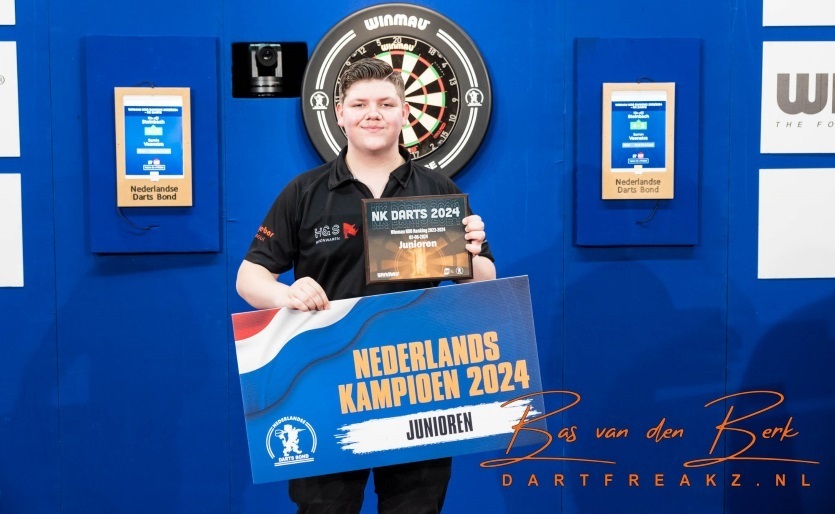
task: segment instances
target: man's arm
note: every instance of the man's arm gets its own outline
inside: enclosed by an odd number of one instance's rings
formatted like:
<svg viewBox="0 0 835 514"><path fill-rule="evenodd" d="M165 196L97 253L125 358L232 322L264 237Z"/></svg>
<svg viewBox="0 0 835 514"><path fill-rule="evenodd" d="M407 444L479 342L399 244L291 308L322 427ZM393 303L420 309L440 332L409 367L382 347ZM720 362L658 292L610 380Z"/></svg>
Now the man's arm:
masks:
<svg viewBox="0 0 835 514"><path fill-rule="evenodd" d="M308 277L304 277L297 280L290 286L277 281L278 275L272 273L263 266L244 260L238 270L236 285L237 292L248 304L257 309L288 308L297 309L301 311L322 310L329 308L329 302L324 291L316 281Z"/></svg>
<svg viewBox="0 0 835 514"><path fill-rule="evenodd" d="M468 281L475 281L494 280L497 276L495 265L490 259L476 255L475 254L472 261L473 267L473 279Z"/></svg>

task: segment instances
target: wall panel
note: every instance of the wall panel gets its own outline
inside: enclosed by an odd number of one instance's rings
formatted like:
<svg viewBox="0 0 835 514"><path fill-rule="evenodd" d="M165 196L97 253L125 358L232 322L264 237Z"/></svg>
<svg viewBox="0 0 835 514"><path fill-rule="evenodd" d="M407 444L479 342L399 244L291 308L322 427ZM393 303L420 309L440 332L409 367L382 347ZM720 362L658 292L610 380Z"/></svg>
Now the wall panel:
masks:
<svg viewBox="0 0 835 514"><path fill-rule="evenodd" d="M53 219L53 187L50 118L49 51L47 5L46 1L29 1L16 4L16 25L0 27L0 41L17 41L17 64L21 151L20 158L0 158L0 173L19 173L21 177L24 261L24 288L0 288L0 512L56 512L60 505L59 438L60 419L58 409L55 284L55 229Z"/></svg>
<svg viewBox="0 0 835 514"><path fill-rule="evenodd" d="M53 2L50 28L53 149L58 157L54 161L57 264L58 373L61 392L62 512L225 511L228 507L228 462L226 261L222 254L158 254L92 255L89 250L87 165L101 156L87 154L85 135L90 123L113 123L112 119L86 119L83 40L87 35L216 36L221 30L220 4L207 4L198 9L186 2L156 1L143 3L140 13L134 6L92 1L85 4ZM190 57L183 51L184 64Z"/></svg>
<svg viewBox="0 0 835 514"><path fill-rule="evenodd" d="M760 154L760 120L762 80L762 41L832 41L835 36L835 27L762 27L762 7L759 1L741 5L733 27L732 111L729 195L730 239L728 266L728 391L764 390L777 391L785 395L783 404L759 415L751 423L751 427L785 426L789 416L797 436L780 440L764 440L760 431L754 451L760 456L818 461L820 465L776 463L768 467L769 474L754 462L733 462L727 467L729 471L762 483L762 488L744 488L726 499L726 511L753 510L761 512L826 512L832 509L834 494L821 485L835 474L835 449L827 443L835 409L835 385L827 377L826 363L831 361L835 351L835 279L758 280L757 275L759 168L831 168L835 163L835 156L818 154ZM770 403L768 397L753 398L745 405L751 412ZM729 449L741 449L747 442L743 439L729 442ZM775 486L776 474L786 475L787 487ZM804 474L809 487L803 487Z"/></svg>
<svg viewBox="0 0 835 514"><path fill-rule="evenodd" d="M574 479L575 487L566 487L563 512L578 513L597 511L642 512L650 505L657 512L721 512L725 489L722 466L710 471L718 474L717 487L679 487L682 475L688 472L682 463L707 451L712 422L700 409L704 403L725 393L725 362L727 215L727 162L709 155L727 156L730 26L732 13L726 2L712 1L707 4L644 2L639 5L597 1L589 3L568 2L566 21L568 37L649 38L696 38L701 40L700 127L701 149L710 148L710 154L700 153L698 245L688 248L663 247L579 248L567 242L565 274L565 387L584 396L582 403L566 415L564 426L577 426L582 435L564 451L571 456L605 458L618 463L610 466L575 463L566 466L566 476ZM645 435L664 418L667 427L684 430L681 438L656 442ZM597 439L595 428L626 428L630 434L624 439ZM578 118L577 105L569 99L567 125ZM589 474L587 487L576 486L581 473ZM704 482L704 473L689 473L688 480ZM640 69L641 55L633 55L629 63ZM568 218L573 210L569 196L563 210ZM665 487L655 486L655 475L663 474ZM638 486L629 486L629 474L636 474ZM577 76L574 88L588 87ZM611 486L605 484L605 473L612 474ZM579 91L568 91L568 99L575 98ZM569 161L575 165L580 156L572 156Z"/></svg>

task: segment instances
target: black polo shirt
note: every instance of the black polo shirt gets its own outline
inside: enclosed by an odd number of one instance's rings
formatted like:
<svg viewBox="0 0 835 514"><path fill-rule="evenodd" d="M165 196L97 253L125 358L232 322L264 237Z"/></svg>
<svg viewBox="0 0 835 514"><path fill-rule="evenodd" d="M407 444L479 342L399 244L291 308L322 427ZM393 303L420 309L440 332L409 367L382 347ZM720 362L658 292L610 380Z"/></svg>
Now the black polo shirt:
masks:
<svg viewBox="0 0 835 514"><path fill-rule="evenodd" d="M374 197L366 185L355 179L345 163L346 148L335 160L300 175L293 179L278 196L257 233L245 257L248 261L261 265L273 273L282 274L293 268L295 279L310 277L322 286L329 299L334 300L437 286L438 282L396 282L366 285L361 199ZM454 194L461 192L448 177L412 162L407 151L401 148L401 153L407 161L391 173L382 197L401 197ZM485 242L480 255L493 260L489 247Z"/></svg>

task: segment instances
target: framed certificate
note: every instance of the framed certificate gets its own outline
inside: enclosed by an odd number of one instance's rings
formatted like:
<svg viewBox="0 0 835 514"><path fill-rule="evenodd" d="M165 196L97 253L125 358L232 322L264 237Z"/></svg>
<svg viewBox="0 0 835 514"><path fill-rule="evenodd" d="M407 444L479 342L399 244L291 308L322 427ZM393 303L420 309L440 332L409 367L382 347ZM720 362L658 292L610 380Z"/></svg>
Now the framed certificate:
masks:
<svg viewBox="0 0 835 514"><path fill-rule="evenodd" d="M467 196L463 194L450 195L370 199L363 200L363 218L367 284L400 281L452 280L472 278L472 256L466 249L465 228L462 221L468 212Z"/></svg>
<svg viewBox="0 0 835 514"><path fill-rule="evenodd" d="M190 98L190 88L126 88L116 87L115 93L116 146L117 166L117 206L122 207L192 206Z"/></svg>
<svg viewBox="0 0 835 514"><path fill-rule="evenodd" d="M674 195L674 159L675 83L603 83L602 199L671 199Z"/></svg>

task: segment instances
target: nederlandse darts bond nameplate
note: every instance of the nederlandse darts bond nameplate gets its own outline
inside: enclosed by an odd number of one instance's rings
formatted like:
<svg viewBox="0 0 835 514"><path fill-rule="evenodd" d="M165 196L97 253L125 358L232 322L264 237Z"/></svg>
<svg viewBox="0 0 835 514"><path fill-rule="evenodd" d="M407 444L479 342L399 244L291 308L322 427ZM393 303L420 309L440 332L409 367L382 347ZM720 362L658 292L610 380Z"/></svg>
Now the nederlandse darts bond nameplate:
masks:
<svg viewBox="0 0 835 514"><path fill-rule="evenodd" d="M367 284L396 281L452 280L472 278L472 255L466 250L465 228L462 221L467 215L467 195L463 194L374 199L363 199L363 218Z"/></svg>

